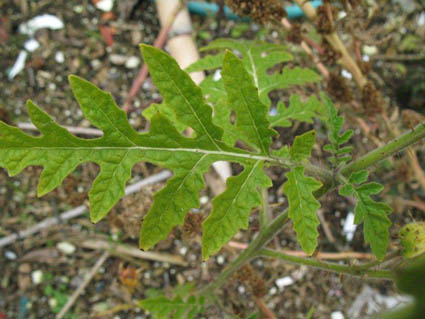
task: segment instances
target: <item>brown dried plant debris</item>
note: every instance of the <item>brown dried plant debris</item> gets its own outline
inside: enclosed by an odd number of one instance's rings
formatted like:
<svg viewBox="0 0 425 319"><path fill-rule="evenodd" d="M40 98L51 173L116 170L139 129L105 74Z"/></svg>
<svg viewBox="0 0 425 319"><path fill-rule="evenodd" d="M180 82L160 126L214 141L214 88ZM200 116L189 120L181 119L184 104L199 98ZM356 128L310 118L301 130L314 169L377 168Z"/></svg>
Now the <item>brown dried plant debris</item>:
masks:
<svg viewBox="0 0 425 319"><path fill-rule="evenodd" d="M321 56L321 61L325 64L329 66L331 66L335 65L340 58L341 57L341 53L334 50L332 46L324 39L322 40L321 47L323 48L323 52Z"/></svg>
<svg viewBox="0 0 425 319"><path fill-rule="evenodd" d="M369 116L378 114L382 112L383 108L383 104L384 102L380 92L378 91L373 83L369 81L363 88L362 91L362 95L361 100L363 108L365 114Z"/></svg>
<svg viewBox="0 0 425 319"><path fill-rule="evenodd" d="M226 4L232 9L232 11L241 16L250 16L254 21L263 24L270 23L279 23L282 18L286 17L287 14L283 6L282 1L274 0L226 0Z"/></svg>
<svg viewBox="0 0 425 319"><path fill-rule="evenodd" d="M404 109L401 113L403 123L407 128L412 129L419 124L425 122L425 116L413 110L408 109Z"/></svg>
<svg viewBox="0 0 425 319"><path fill-rule="evenodd" d="M319 6L317 9L317 15L315 23L317 32L321 34L329 34L333 32L334 30L334 24L332 19L337 16L338 11L335 7L330 5L331 4L327 4L325 5Z"/></svg>
<svg viewBox="0 0 425 319"><path fill-rule="evenodd" d="M302 41L303 40L302 35L302 25L298 23L294 23L293 25L292 23L292 28L287 32L287 36L286 37L289 42L296 44L300 44Z"/></svg>
<svg viewBox="0 0 425 319"><path fill-rule="evenodd" d="M200 213L194 213L190 212L185 216L185 221L183 227L183 237L185 240L189 240L194 238L197 234L200 234L202 221L203 221L203 215Z"/></svg>
<svg viewBox="0 0 425 319"><path fill-rule="evenodd" d="M250 291L255 297L260 298L267 294L267 288L266 284L264 280L252 266L248 264L240 268L234 275L235 279L249 287Z"/></svg>
<svg viewBox="0 0 425 319"><path fill-rule="evenodd" d="M370 72L372 68L372 67L371 63L367 61L363 61L357 60L357 63L360 69L364 75L368 75Z"/></svg>
<svg viewBox="0 0 425 319"><path fill-rule="evenodd" d="M350 102L353 98L351 91L347 83L345 78L339 74L332 72L329 77L327 84L327 91L330 95L336 99L341 102L346 103Z"/></svg>

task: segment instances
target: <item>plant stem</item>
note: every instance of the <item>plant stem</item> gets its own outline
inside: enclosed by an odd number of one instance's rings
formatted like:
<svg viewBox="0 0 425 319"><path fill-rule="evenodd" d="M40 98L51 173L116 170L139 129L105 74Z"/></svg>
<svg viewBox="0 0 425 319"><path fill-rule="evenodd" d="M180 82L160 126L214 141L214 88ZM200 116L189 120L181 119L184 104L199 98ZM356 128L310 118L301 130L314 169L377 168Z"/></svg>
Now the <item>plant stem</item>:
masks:
<svg viewBox="0 0 425 319"><path fill-rule="evenodd" d="M266 188L262 188L264 189L261 189L262 202L262 206L259 213L259 217L260 229L262 229L268 225L271 221L271 213L268 201L268 192Z"/></svg>
<svg viewBox="0 0 425 319"><path fill-rule="evenodd" d="M408 146L417 142L425 137L425 123L421 123L411 130L405 133L399 137L376 149L366 154L354 161L344 166L339 170L339 174L348 177L354 172L364 169L371 166L388 157L402 150Z"/></svg>
<svg viewBox="0 0 425 319"><path fill-rule="evenodd" d="M262 249L274 236L280 232L283 227L289 220L287 209L284 212L272 221L270 225L261 230L255 238L245 250L223 270L217 278L212 282L200 291L200 294L207 295L212 294L214 290L220 287L227 281L229 276L231 275L243 265L257 255L258 251Z"/></svg>
<svg viewBox="0 0 425 319"><path fill-rule="evenodd" d="M268 249L261 249L258 253L259 257L260 256L275 258L283 260L287 262L299 265L306 265L315 268L326 270L332 272L350 275L351 276L366 277L370 278L385 279L392 280L393 278L392 273L387 270L380 270L360 269L346 265L321 261L316 259L299 257L288 255L283 253Z"/></svg>

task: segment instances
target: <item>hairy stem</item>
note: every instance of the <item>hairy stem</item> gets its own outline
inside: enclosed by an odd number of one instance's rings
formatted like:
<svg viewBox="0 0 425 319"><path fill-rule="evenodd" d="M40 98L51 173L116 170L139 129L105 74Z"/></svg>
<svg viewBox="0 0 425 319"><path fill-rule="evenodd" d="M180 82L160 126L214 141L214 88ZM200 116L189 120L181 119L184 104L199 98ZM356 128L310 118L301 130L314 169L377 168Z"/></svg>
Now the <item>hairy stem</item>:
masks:
<svg viewBox="0 0 425 319"><path fill-rule="evenodd" d="M350 176L352 173L369 167L390 156L396 153L401 151L408 146L417 142L425 137L425 123L421 123L411 130L382 146L381 146L346 165L341 168L338 173L346 177Z"/></svg>
<svg viewBox="0 0 425 319"><path fill-rule="evenodd" d="M267 189L263 188L265 189L261 189L262 202L262 206L259 213L259 217L260 229L262 229L268 225L271 221L271 213L268 201L268 193Z"/></svg>
<svg viewBox="0 0 425 319"><path fill-rule="evenodd" d="M268 249L261 249L258 253L259 256L275 258L283 260L287 262L299 265L304 265L319 269L342 274L346 274L352 276L392 280L393 276L391 272L387 270L360 269L356 267L334 263L326 262L319 260L311 258L298 257L289 255L276 251Z"/></svg>

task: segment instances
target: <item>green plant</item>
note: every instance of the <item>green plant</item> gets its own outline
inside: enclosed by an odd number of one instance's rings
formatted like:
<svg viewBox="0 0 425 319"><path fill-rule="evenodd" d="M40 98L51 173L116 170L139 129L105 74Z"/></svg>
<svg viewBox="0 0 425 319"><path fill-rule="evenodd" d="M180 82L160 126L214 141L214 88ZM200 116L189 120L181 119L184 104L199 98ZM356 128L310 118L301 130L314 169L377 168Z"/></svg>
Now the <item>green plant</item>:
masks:
<svg viewBox="0 0 425 319"><path fill-rule="evenodd" d="M421 124L392 141L356 159L351 161L352 146L344 146L351 138L352 130L342 132L343 120L328 97L321 95L321 101L314 96L304 103L299 96L292 96L288 108L280 102L275 116L269 116L270 100L267 94L272 90L281 89L321 79L313 71L299 68L284 68L282 72L269 74L269 69L292 58L282 46L257 42L239 42L231 40L219 40L210 44L206 49L222 51L214 56L208 56L190 67L188 71L222 68L222 79L216 81L210 76L198 88L186 72L180 69L175 60L162 51L146 45L141 46L143 57L149 68L153 80L163 97L163 103L152 107L144 114L152 121L149 133L140 134L131 127L124 112L118 108L110 94L76 76L70 76L69 81L75 96L86 118L105 133L102 138L84 139L74 137L31 101L27 103L29 116L42 135L37 137L27 135L18 129L0 121L0 166L5 167L11 176L17 174L30 164L44 167L37 190L40 197L57 187L79 165L85 162L95 162L101 167L89 193L91 221L96 222L102 219L124 194L124 185L131 175L131 169L137 162L146 161L173 170L174 176L163 189L155 194L153 205L143 220L140 238L140 247L147 250L165 238L175 226L182 225L189 210L199 206L198 193L204 186L203 175L213 162L220 160L238 163L244 167L242 173L227 180L227 189L213 200L213 209L202 225L202 258L206 259L218 252L239 230L248 228L250 210L260 206L260 229L247 248L209 285L194 293L177 293L173 299L162 297L148 298L140 304L159 318L170 316L183 318L190 313L194 317L203 307L205 297L207 303L214 300L214 290L223 285L230 275L254 257L265 256L345 274L375 278L394 279L391 270L375 268L386 258L389 234L391 208L387 204L375 201L371 196L380 193L383 187L375 182L367 182L369 167L425 137L425 125ZM299 242L306 253L312 256L318 245L318 224L317 210L321 207L320 197L338 187L340 195L355 198L355 222L364 224L364 236L377 258L377 262L361 265L343 265L320 261L314 258L295 257L265 248L268 243L291 220ZM316 136L315 130L296 136L291 146L272 150L272 139L278 134L274 128L291 126L294 120L312 123L315 118L320 119L328 130L329 143L323 149L331 154L329 167L316 166L309 161ZM270 166L279 166L287 171L283 191L288 200L288 207L273 220L269 214L264 194L272 184L264 169ZM193 129L193 136L186 137L180 133L186 128ZM237 50L242 56L242 60L228 49Z"/></svg>

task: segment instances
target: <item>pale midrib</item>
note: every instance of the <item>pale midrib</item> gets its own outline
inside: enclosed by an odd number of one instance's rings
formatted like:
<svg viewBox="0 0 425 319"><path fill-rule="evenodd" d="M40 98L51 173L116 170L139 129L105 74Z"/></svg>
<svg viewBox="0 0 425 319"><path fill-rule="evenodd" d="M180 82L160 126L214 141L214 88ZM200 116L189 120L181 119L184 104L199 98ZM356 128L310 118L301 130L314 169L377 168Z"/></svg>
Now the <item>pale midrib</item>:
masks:
<svg viewBox="0 0 425 319"><path fill-rule="evenodd" d="M278 159L266 156L230 152L209 150L190 148L172 148L154 147L136 146L120 147L108 146L86 147L13 147L3 148L2 149L0 145L0 151L5 150L14 150L37 151L101 151L105 150L126 151L145 151L178 152L185 152L201 154L212 155L217 155L256 160L272 162L277 162L287 165L284 163ZM290 166L289 162L287 166Z"/></svg>

